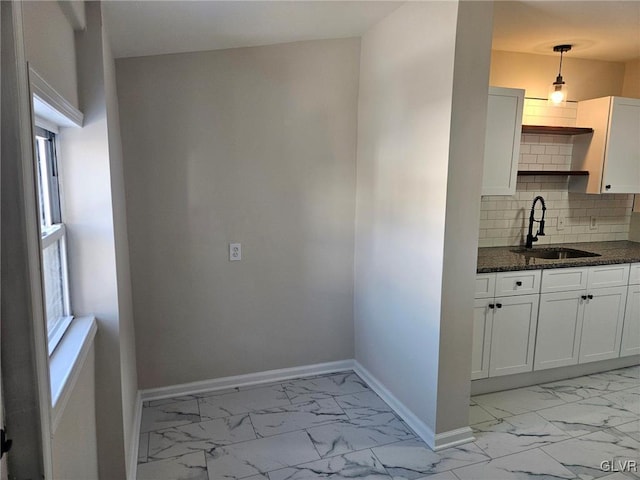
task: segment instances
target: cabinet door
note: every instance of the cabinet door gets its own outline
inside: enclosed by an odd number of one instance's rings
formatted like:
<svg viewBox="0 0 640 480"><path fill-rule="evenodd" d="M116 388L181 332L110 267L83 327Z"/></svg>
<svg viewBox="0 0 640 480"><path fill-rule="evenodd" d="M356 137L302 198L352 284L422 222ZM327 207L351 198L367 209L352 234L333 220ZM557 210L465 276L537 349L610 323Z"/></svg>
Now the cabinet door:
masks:
<svg viewBox="0 0 640 480"><path fill-rule="evenodd" d="M640 285L630 285L628 290L623 329L622 339L621 343L620 356L626 356L640 354Z"/></svg>
<svg viewBox="0 0 640 480"><path fill-rule="evenodd" d="M616 97L612 100L608 136L605 151L604 174L603 172L602 193L640 193L640 99L633 99Z"/></svg>
<svg viewBox="0 0 640 480"><path fill-rule="evenodd" d="M496 307L493 318L489 370L489 376L497 376L532 371L535 339L536 324L538 313L539 295L523 295L517 296L500 298L496 299Z"/></svg>
<svg viewBox="0 0 640 480"><path fill-rule="evenodd" d="M524 90L490 87L488 101L484 159L482 195L511 195L515 194L522 125L522 117L524 97Z"/></svg>
<svg viewBox="0 0 640 480"><path fill-rule="evenodd" d="M493 313L494 309L489 308L489 304L494 304L492 299L475 300L474 306L473 325L472 362L471 380L488 377L489 371L489 360L491 340L491 332Z"/></svg>
<svg viewBox="0 0 640 480"><path fill-rule="evenodd" d="M535 349L534 370L538 370L578 364L582 325L582 319L584 308L583 292L577 291L543 294L540 298L540 302Z"/></svg>
<svg viewBox="0 0 640 480"><path fill-rule="evenodd" d="M619 356L623 322L624 318L627 293L627 287L616 287L612 288L600 289L587 292L594 297L586 302L584 312L579 363L583 363L614 358Z"/></svg>

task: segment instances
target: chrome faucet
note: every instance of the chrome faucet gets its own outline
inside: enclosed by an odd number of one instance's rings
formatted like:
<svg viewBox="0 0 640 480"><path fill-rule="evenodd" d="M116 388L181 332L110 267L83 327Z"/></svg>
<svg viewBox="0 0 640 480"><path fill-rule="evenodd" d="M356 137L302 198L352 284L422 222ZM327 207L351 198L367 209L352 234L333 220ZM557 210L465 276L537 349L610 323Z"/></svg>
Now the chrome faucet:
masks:
<svg viewBox="0 0 640 480"><path fill-rule="evenodd" d="M526 248L531 249L533 245L533 242L538 242L538 236L543 236L545 235L544 231L546 206L544 200L542 196L537 196L533 201L531 210L529 220L528 232L526 240ZM542 216L541 220L535 220L534 216L535 208L536 204L539 200L542 204ZM540 224L539 230L534 237L533 235L533 223L536 222Z"/></svg>

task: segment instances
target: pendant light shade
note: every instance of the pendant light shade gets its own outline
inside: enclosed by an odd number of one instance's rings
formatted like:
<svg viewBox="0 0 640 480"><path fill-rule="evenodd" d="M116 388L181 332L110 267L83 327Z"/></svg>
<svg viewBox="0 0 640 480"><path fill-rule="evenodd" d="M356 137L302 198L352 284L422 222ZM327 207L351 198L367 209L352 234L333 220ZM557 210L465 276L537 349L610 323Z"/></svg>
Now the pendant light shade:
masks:
<svg viewBox="0 0 640 480"><path fill-rule="evenodd" d="M560 52L560 60L559 71L555 81L551 84L549 91L548 101L551 105L558 106L565 106L568 96L568 90L567 85L562 76L561 71L562 67L563 53L572 49L572 45L558 45L553 48L554 52Z"/></svg>

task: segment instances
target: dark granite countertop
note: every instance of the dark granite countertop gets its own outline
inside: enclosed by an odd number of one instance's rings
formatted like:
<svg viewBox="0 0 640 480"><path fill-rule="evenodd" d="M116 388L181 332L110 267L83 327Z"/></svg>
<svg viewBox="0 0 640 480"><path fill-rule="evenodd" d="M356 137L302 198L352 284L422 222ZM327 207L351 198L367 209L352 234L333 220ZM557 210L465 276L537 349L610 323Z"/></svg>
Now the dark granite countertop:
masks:
<svg viewBox="0 0 640 480"><path fill-rule="evenodd" d="M534 246L533 249L539 248L562 247L586 251L598 254L601 256L557 260L533 258L512 252L521 247L487 247L478 249L477 273L485 273L524 270L578 267L599 265L640 262L640 243L628 241L610 241L606 242L589 242L557 244Z"/></svg>

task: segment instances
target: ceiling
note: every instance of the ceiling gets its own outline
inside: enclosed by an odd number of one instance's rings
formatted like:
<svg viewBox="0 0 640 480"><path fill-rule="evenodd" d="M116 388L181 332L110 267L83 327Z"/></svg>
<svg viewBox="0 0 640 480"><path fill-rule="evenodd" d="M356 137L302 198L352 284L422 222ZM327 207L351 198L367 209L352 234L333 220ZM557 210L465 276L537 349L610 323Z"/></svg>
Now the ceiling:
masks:
<svg viewBox="0 0 640 480"><path fill-rule="evenodd" d="M360 36L369 28L401 5L402 1L154 1L125 1L104 1L105 20L109 30L114 54L117 58L273 44L293 41ZM640 57L640 1L542 1L538 0L512 1L497 0L494 5L494 49L527 53L553 55L552 46L564 43L574 44L570 57L615 61L625 61Z"/></svg>
<svg viewBox="0 0 640 480"><path fill-rule="evenodd" d="M530 1L496 1L494 5L494 24L493 49L536 54L559 55L551 50L555 44L572 44L573 48L567 56L578 58L614 61L624 61L640 58L640 1Z"/></svg>
<svg viewBox="0 0 640 480"><path fill-rule="evenodd" d="M108 1L102 4L115 58L263 45L306 40L357 37L401 5L400 1Z"/></svg>

